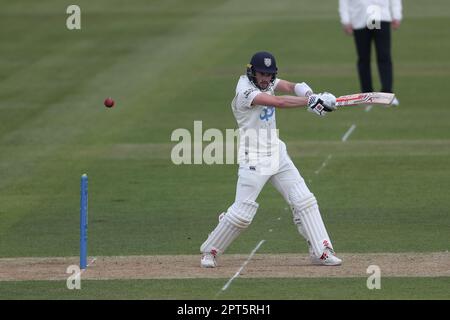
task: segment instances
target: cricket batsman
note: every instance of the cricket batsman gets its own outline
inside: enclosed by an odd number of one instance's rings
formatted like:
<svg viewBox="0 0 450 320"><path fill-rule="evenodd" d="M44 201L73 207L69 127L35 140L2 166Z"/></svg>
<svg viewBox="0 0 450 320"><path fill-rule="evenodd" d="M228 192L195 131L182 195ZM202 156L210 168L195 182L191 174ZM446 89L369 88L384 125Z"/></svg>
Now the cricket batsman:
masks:
<svg viewBox="0 0 450 320"><path fill-rule="evenodd" d="M226 251L229 246L251 223L258 209L257 197L268 180L281 194L292 209L293 219L300 234L305 238L308 245L311 262L318 265L333 266L341 265L342 261L336 256L329 236L323 222L315 196L308 188L298 170L288 155L285 143L278 138L275 115L276 108L293 108L306 106L307 110L321 116L336 109L336 97L329 93L314 94L312 89L305 83L294 83L277 78L277 67L275 57L270 52L256 52L247 66L247 73L239 78L234 99L231 104L232 111L239 127L240 139L238 154L239 169L235 200L228 210L220 215L218 224L201 246L201 266L207 268L217 267L217 257ZM275 92L285 93L285 95L275 96Z"/></svg>

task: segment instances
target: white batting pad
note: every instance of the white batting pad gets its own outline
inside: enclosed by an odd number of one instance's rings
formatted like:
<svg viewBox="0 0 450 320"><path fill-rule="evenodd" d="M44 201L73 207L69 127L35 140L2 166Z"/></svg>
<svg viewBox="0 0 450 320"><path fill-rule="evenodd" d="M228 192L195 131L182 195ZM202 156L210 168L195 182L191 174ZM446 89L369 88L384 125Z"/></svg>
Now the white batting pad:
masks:
<svg viewBox="0 0 450 320"><path fill-rule="evenodd" d="M287 193L288 201L291 205L291 209L293 214L293 221L297 228L300 235L304 237L308 242L310 240L309 239L306 231L301 220L299 215L295 214L295 208L292 204L291 195ZM300 181L292 186L295 187L290 190L290 193L292 193L294 189L299 198L304 198L308 197L312 194L306 185L303 179L300 180L302 180L301 184Z"/></svg>
<svg viewBox="0 0 450 320"><path fill-rule="evenodd" d="M230 207L217 226L202 245L200 249L202 253L222 254L228 247L239 235L243 230L249 226L258 208L258 204L253 201L245 201L241 202L235 203Z"/></svg>
<svg viewBox="0 0 450 320"><path fill-rule="evenodd" d="M248 200L240 202L235 202L228 210L225 216L230 222L238 227L245 228L251 223L256 212L258 208L258 204L253 201Z"/></svg>
<svg viewBox="0 0 450 320"><path fill-rule="evenodd" d="M301 231L305 233L307 239L311 245L315 255L319 258L321 256L325 247L333 248L320 214L316 199L312 193L306 193L302 185L296 184L293 187L289 195L291 203L294 208L293 212L294 214L294 221L300 220L303 229L299 228L299 232Z"/></svg>
<svg viewBox="0 0 450 320"><path fill-rule="evenodd" d="M292 207L293 219L294 223L297 227L299 234L303 237L308 241L308 237L305 229L303 225L299 215L295 214L295 209L296 208Z"/></svg>

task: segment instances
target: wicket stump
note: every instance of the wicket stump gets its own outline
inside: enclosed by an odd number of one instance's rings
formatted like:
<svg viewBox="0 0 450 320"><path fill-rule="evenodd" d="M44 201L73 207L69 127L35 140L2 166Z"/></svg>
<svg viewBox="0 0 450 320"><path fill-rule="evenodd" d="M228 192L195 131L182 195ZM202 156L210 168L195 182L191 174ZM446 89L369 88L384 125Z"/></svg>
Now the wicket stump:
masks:
<svg viewBox="0 0 450 320"><path fill-rule="evenodd" d="M80 269L87 269L87 240L88 218L88 177L86 173L81 176L80 193Z"/></svg>

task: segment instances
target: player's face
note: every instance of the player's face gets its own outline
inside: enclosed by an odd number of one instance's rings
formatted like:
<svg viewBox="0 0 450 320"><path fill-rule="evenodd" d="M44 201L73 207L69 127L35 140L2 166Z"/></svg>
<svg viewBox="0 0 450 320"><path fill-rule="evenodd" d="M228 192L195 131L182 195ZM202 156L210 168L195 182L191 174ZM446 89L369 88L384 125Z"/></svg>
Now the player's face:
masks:
<svg viewBox="0 0 450 320"><path fill-rule="evenodd" d="M256 81L258 85L261 89L267 89L267 88L269 85L272 78L272 74L268 73L255 72L255 75Z"/></svg>

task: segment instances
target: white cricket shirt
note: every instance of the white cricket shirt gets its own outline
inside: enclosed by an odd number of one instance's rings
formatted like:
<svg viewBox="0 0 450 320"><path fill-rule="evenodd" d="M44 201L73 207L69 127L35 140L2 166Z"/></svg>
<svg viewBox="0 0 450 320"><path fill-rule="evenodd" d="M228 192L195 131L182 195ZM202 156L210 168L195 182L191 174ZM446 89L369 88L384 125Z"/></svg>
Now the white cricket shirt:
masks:
<svg viewBox="0 0 450 320"><path fill-rule="evenodd" d="M274 89L280 80L277 78L271 86L263 92L251 82L246 75L241 75L236 88L236 93L231 105L232 111L239 127L240 135L238 158L239 163L261 164L261 161L267 162L279 149L280 145L285 145L278 138L276 123L275 106L252 105L253 100L258 94L263 93L274 95Z"/></svg>

